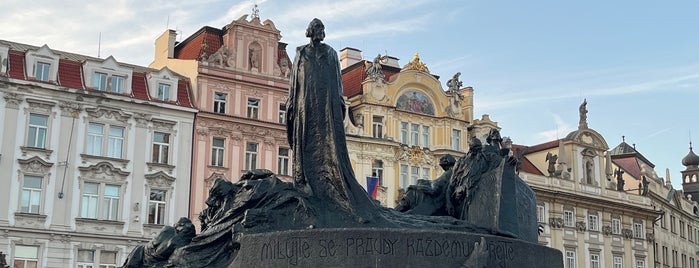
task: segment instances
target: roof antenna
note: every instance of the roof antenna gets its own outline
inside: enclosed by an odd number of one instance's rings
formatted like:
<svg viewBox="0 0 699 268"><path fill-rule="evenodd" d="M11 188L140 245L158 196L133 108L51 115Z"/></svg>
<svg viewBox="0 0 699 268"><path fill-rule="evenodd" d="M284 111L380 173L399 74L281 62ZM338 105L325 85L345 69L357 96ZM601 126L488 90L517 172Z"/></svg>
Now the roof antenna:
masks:
<svg viewBox="0 0 699 268"><path fill-rule="evenodd" d="M97 58L100 58L101 52L101 32L99 32L98 47L98 53Z"/></svg>

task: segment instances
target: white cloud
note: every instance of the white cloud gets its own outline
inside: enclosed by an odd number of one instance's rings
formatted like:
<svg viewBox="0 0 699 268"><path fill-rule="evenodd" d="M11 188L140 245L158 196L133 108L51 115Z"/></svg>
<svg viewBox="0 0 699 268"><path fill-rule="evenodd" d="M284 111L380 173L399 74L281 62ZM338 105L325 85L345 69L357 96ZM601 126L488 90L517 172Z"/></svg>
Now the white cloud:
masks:
<svg viewBox="0 0 699 268"><path fill-rule="evenodd" d="M552 113L553 120L556 128L538 132L536 136L539 142L543 142L550 141L562 138L569 133L575 130L572 126L565 121L561 116L555 113Z"/></svg>

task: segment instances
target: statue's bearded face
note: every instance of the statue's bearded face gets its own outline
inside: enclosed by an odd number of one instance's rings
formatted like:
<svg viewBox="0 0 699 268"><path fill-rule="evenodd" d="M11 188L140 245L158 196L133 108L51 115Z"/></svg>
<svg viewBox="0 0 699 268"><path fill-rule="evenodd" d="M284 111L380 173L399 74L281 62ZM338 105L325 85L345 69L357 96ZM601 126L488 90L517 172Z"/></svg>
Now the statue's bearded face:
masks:
<svg viewBox="0 0 699 268"><path fill-rule="evenodd" d="M318 42L323 41L325 37L324 26L322 22L320 20L314 19L309 25L307 31L307 37L310 37L313 42Z"/></svg>

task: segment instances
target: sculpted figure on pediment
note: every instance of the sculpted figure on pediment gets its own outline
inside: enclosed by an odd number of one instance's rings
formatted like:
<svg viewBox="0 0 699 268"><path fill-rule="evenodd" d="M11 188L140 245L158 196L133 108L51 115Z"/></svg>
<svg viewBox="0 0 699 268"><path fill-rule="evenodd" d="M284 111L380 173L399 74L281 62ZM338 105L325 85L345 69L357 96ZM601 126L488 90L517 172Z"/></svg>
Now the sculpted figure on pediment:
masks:
<svg viewBox="0 0 699 268"><path fill-rule="evenodd" d="M223 45L214 53L210 56L207 59L209 63L210 64L214 66L221 67L228 67L228 46Z"/></svg>

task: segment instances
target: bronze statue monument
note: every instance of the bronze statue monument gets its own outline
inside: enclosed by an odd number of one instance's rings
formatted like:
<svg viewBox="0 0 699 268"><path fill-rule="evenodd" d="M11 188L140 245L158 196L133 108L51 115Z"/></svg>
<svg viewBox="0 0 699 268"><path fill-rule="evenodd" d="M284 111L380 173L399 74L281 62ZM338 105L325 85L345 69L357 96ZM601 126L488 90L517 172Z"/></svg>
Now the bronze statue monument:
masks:
<svg viewBox="0 0 699 268"><path fill-rule="evenodd" d="M446 154L440 161L444 173L432 183L427 180L420 181L399 211L384 207L370 197L358 182L352 169L348 152L343 121L345 110L339 61L335 50L322 42L325 37L325 27L319 19L312 19L306 31L310 43L298 47L291 70L290 89L287 104L287 138L293 152L293 182L284 182L267 169L249 170L236 183L217 178L210 190L205 209L200 213L201 232L194 237L189 219L181 219L175 227L166 227L148 244L136 247L123 267L372 267L380 265L388 267L551 267L562 268L561 252L537 245L536 207L533 192L515 174L516 161L507 148L502 148L502 139L497 131L491 132L484 147L475 138L468 154L458 160Z"/></svg>

